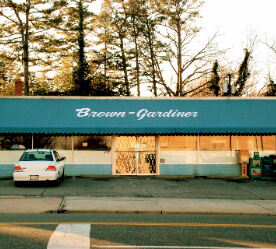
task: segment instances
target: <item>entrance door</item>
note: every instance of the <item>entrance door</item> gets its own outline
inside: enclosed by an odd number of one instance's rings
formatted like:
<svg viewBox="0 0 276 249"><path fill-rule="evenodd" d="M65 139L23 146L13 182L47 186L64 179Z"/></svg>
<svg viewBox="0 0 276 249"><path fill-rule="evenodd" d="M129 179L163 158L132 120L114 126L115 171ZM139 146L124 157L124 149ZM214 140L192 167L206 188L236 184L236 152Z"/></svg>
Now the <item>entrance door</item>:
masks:
<svg viewBox="0 0 276 249"><path fill-rule="evenodd" d="M116 163L116 174L127 175L152 175L156 174L156 141L155 136L120 136L116 138L116 143L115 141L116 147L115 151Z"/></svg>

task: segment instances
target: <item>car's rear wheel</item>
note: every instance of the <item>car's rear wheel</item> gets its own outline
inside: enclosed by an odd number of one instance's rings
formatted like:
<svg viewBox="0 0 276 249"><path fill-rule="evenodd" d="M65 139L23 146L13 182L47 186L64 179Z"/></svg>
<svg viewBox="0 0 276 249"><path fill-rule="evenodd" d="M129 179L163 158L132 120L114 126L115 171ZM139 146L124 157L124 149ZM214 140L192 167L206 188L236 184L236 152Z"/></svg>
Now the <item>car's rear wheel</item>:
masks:
<svg viewBox="0 0 276 249"><path fill-rule="evenodd" d="M14 183L15 187L19 187L22 186L22 183L18 181L14 181Z"/></svg>
<svg viewBox="0 0 276 249"><path fill-rule="evenodd" d="M59 178L51 183L53 183L53 186L59 186L60 180L60 178Z"/></svg>

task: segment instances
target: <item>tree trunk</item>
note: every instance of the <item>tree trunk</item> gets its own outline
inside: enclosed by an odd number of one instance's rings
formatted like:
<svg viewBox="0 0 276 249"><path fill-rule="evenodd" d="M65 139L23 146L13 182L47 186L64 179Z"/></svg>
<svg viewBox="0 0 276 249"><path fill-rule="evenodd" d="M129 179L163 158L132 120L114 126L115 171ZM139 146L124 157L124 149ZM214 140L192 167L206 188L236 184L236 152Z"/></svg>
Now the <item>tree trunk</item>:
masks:
<svg viewBox="0 0 276 249"><path fill-rule="evenodd" d="M126 88L127 96L130 96L130 90L128 78L127 67L126 59L125 54L124 47L123 38L120 34L120 45L121 51L122 61L124 74L125 84Z"/></svg>
<svg viewBox="0 0 276 249"><path fill-rule="evenodd" d="M177 33L178 38L177 51L177 84L178 87L177 92L177 96L183 96L183 92L182 77L182 63L181 46L181 28L179 23L178 22Z"/></svg>
<svg viewBox="0 0 276 249"><path fill-rule="evenodd" d="M29 39L29 19L30 5L30 1L28 0L25 2L27 3L26 16L25 33L24 31L24 27L22 27L22 36L23 54L23 59L24 77L24 95L27 96L29 95L29 43L28 45Z"/></svg>

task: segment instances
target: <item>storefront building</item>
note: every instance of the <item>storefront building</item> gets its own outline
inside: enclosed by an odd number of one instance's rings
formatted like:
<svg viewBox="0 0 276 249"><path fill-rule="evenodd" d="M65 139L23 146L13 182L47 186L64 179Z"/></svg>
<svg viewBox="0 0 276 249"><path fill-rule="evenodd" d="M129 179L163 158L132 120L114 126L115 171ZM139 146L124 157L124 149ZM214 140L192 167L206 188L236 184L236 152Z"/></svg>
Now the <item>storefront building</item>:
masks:
<svg viewBox="0 0 276 249"><path fill-rule="evenodd" d="M254 152L259 152L261 156L276 155L276 98L107 98L73 97L0 97L0 178L12 176L13 167L25 148L55 148L61 155L66 157L66 168L65 175L70 176L83 176L140 175L175 176L240 176L242 167L239 163L239 150L248 150L252 158Z"/></svg>

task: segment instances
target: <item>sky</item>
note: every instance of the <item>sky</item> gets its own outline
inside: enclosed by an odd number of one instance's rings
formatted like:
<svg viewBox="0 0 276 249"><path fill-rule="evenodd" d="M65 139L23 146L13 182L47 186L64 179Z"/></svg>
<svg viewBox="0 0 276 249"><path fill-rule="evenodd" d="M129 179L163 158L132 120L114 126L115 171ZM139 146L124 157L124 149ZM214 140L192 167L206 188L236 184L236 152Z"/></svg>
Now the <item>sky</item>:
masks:
<svg viewBox="0 0 276 249"><path fill-rule="evenodd" d="M205 3L200 13L202 18L200 22L205 35L211 34L217 30L221 33L220 40L220 46L223 48L230 48L230 54L235 55L241 53L245 45L247 38L246 38L250 32L256 32L260 40L264 41L267 40L276 39L276 0L205 0ZM267 53L267 51L262 50L262 53ZM266 55L261 56L265 60Z"/></svg>

